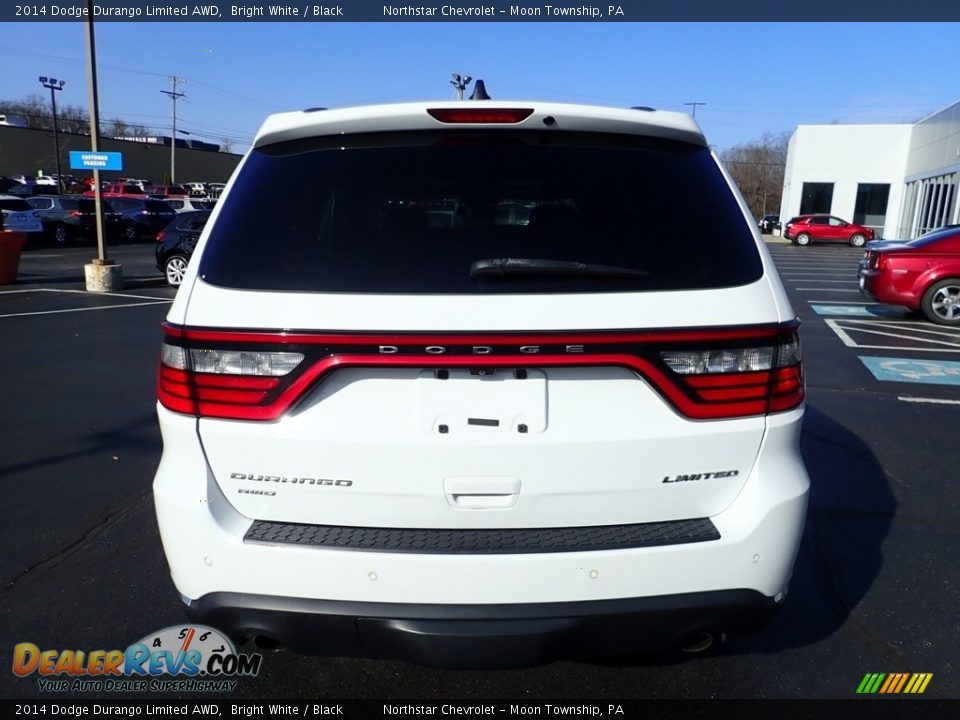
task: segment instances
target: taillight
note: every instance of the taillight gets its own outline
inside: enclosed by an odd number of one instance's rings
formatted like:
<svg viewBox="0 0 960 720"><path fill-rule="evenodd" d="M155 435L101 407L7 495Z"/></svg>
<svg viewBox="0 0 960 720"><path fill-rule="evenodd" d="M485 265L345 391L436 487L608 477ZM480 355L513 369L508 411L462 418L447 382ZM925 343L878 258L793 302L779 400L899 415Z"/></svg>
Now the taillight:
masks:
<svg viewBox="0 0 960 720"><path fill-rule="evenodd" d="M165 232L166 231L162 230L156 234L156 242L159 243L163 242L163 241L165 237Z"/></svg>
<svg viewBox="0 0 960 720"><path fill-rule="evenodd" d="M674 350L660 352L661 359L678 376L699 403L693 417L704 418L725 418L783 411L799 406L804 397L804 389L799 338L796 325L787 325L773 344L758 347Z"/></svg>
<svg viewBox="0 0 960 720"><path fill-rule="evenodd" d="M877 258L875 266L876 270L887 270L888 261L887 257L885 253L877 253Z"/></svg>
<svg viewBox="0 0 960 720"><path fill-rule="evenodd" d="M464 124L515 124L523 121L533 113L533 109L527 108L436 108L427 110L429 115L440 122L451 124L457 123Z"/></svg>
<svg viewBox="0 0 960 720"><path fill-rule="evenodd" d="M681 416L701 420L741 417L784 411L799 406L805 397L797 323L729 328L529 334L409 334L225 331L164 325L166 335L157 383L160 403L171 410L198 416L251 420L277 420L329 372L346 367L468 368L509 368L619 366L632 370L664 398Z"/></svg>
<svg viewBox="0 0 960 720"><path fill-rule="evenodd" d="M74 210L74 211L69 212L71 216L76 218L80 217L84 214L79 211Z"/></svg>
<svg viewBox="0 0 960 720"><path fill-rule="evenodd" d="M264 414L262 406L264 400L303 359L302 353L248 350L227 350L185 347L164 343L158 377L158 399L163 406L178 412L199 416L242 419L271 419Z"/></svg>

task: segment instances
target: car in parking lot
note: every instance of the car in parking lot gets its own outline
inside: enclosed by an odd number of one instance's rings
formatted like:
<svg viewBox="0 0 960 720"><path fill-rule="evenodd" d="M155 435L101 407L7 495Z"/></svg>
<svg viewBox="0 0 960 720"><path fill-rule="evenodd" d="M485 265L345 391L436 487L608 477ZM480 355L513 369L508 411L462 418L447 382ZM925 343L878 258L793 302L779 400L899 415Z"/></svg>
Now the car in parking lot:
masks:
<svg viewBox="0 0 960 720"><path fill-rule="evenodd" d="M189 194L187 188L182 185L151 185L145 190L149 197L162 198L175 197L180 198L185 197Z"/></svg>
<svg viewBox="0 0 960 720"><path fill-rule="evenodd" d="M165 446L153 486L160 533L174 582L192 620L295 649L338 655L368 655L455 666L529 665L561 657L613 655L680 646L701 651L729 632L746 632L765 623L784 600L804 525L809 483L798 447L805 395L797 319L739 196L695 123L687 114L542 102L444 101L280 114L268 118L204 230L165 324L158 378L158 414ZM677 236L672 219L697 206L702 230Z"/></svg>
<svg viewBox="0 0 960 720"><path fill-rule="evenodd" d="M191 196L206 196L208 193L208 187L207 183L198 181L191 181L183 184L186 188Z"/></svg>
<svg viewBox="0 0 960 720"><path fill-rule="evenodd" d="M180 212L157 236L156 257L157 267L163 274L168 284L175 287L181 284L189 262L201 233L211 213L207 210Z"/></svg>
<svg viewBox="0 0 960 720"><path fill-rule="evenodd" d="M95 199L80 195L38 195L25 199L29 205L39 211L45 235L56 243L61 245L77 239L96 237ZM105 227L105 233L116 234L118 218L108 201L102 199Z"/></svg>
<svg viewBox="0 0 960 720"><path fill-rule="evenodd" d="M147 236L153 237L173 220L176 213L164 200L124 196L108 195L108 200L117 215L118 230L123 238L132 242Z"/></svg>
<svg viewBox="0 0 960 720"><path fill-rule="evenodd" d="M133 183L116 182L107 184L100 189L102 193L117 197L121 196L125 196L137 198L145 198L146 196L143 186ZM95 195L95 191L92 188L83 194L91 197Z"/></svg>
<svg viewBox="0 0 960 720"><path fill-rule="evenodd" d="M0 227L9 230L13 230L28 233L27 242L32 241L43 229L39 212L33 209L23 198L10 195L0 195Z"/></svg>
<svg viewBox="0 0 960 720"><path fill-rule="evenodd" d="M911 239L897 239L875 240L867 243L864 247L865 251L858 265L858 278L867 267L869 258L871 257L870 251L876 251L887 248L909 246L917 242L928 235L935 233L939 233L945 230L960 228L960 224L948 224L925 233L917 238Z"/></svg>
<svg viewBox="0 0 960 720"><path fill-rule="evenodd" d="M855 247L862 247L869 241L875 239L875 232L872 228L862 225L850 223L832 215L820 214L811 214L795 217L788 221L784 229L784 237L791 240L798 245L805 246L815 242L837 242L848 243Z"/></svg>
<svg viewBox="0 0 960 720"><path fill-rule="evenodd" d="M216 204L216 200L210 200L200 199L196 197L172 197L165 199L166 204L177 213L194 212L204 210L211 210Z"/></svg>
<svg viewBox="0 0 960 720"><path fill-rule="evenodd" d="M765 214L758 222L758 227L763 234L770 234L776 229L780 229L781 225L779 215L775 214Z"/></svg>
<svg viewBox="0 0 960 720"><path fill-rule="evenodd" d="M867 250L859 271L860 288L868 297L878 302L905 306L912 310L920 310L932 322L943 325L960 326L960 227L949 226L906 243L890 245Z"/></svg>

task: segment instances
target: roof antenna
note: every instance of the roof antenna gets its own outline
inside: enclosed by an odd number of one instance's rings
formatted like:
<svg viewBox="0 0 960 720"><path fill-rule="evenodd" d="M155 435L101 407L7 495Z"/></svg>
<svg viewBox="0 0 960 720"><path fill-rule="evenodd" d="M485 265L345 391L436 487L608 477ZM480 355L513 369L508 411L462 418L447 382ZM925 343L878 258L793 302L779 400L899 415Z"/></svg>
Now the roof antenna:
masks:
<svg viewBox="0 0 960 720"><path fill-rule="evenodd" d="M457 100L464 100L464 91L471 81L473 79L469 76L462 76L457 73L452 73L451 76L450 84L454 85L457 93Z"/></svg>
<svg viewBox="0 0 960 720"><path fill-rule="evenodd" d="M492 98L486 93L485 84L482 79L478 79L475 83L473 92L470 98L472 100L489 100Z"/></svg>

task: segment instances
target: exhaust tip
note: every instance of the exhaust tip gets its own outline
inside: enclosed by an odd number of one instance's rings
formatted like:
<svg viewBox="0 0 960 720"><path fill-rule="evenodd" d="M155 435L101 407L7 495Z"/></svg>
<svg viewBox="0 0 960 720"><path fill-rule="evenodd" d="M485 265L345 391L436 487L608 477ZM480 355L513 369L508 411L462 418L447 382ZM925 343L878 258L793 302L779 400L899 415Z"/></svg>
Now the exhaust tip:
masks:
<svg viewBox="0 0 960 720"><path fill-rule="evenodd" d="M252 641L255 647L258 649L266 651L276 651L282 648L282 643L275 638L265 635L259 634L253 636Z"/></svg>
<svg viewBox="0 0 960 720"><path fill-rule="evenodd" d="M703 653L712 647L719 638L715 637L714 633L703 630L695 633L681 646L681 651L685 653L694 654Z"/></svg>

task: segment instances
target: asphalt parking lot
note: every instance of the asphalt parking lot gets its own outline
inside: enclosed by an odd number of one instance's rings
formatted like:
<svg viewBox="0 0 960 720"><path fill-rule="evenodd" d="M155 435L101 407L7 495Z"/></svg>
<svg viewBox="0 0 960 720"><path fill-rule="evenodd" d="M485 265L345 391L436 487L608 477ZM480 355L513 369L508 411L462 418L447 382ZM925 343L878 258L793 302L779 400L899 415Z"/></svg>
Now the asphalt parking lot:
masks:
<svg viewBox="0 0 960 720"><path fill-rule="evenodd" d="M925 698L960 698L956 650L960 643L960 511L954 499L957 477L957 429L960 425L960 332L931 325L918 316L870 304L857 290L855 270L862 252L848 247L769 245L802 325L809 400L801 446L812 481L811 506L790 595L780 616L760 635L732 639L722 654L600 663L563 662L519 671L439 671L401 663L297 656L284 650L266 655L259 677L245 679L231 697L425 698L852 698L866 672L933 673ZM120 649L155 630L183 622L178 596L169 578L155 522L150 487L162 446L153 411L160 324L173 297L153 266L151 245L120 246L115 255L124 265L127 285L123 293L93 296L83 292L82 265L92 257L91 247L26 251L18 284L0 287L0 378L0 476L4 494L0 565L0 655L9 658L15 643L30 641L44 648ZM18 678L0 671L0 697L37 697L37 680Z"/></svg>

